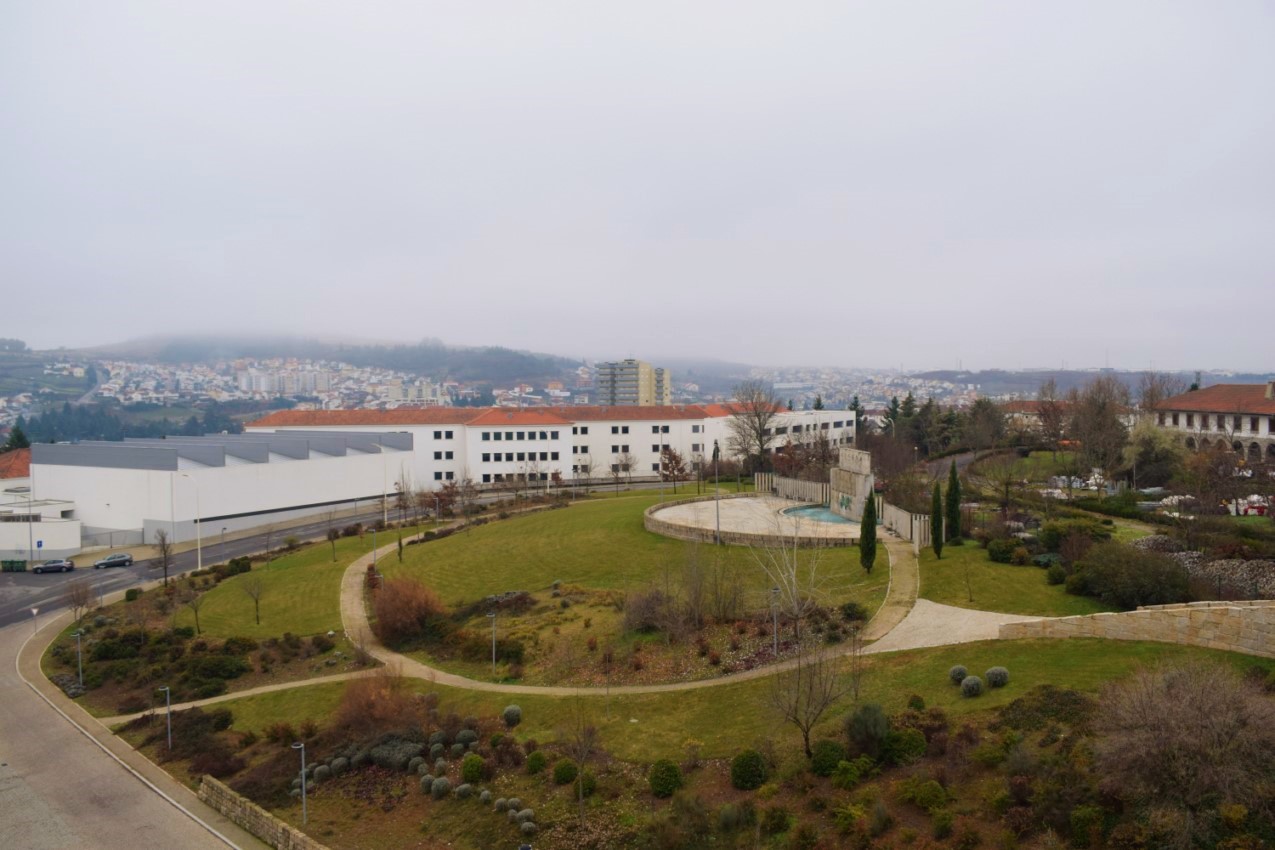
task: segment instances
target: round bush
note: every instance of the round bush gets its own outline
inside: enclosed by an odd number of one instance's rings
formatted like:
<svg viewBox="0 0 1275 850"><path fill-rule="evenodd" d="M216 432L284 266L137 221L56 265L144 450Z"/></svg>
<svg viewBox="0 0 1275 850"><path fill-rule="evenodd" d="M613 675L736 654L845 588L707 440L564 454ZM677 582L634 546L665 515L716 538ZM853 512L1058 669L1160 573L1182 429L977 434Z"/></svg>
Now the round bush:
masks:
<svg viewBox="0 0 1275 850"><path fill-rule="evenodd" d="M458 742L453 744L450 749L451 758L460 758L466 751L466 746Z"/></svg>
<svg viewBox="0 0 1275 850"><path fill-rule="evenodd" d="M430 746L430 758L436 760L445 757L446 749L447 749L445 745L441 743L435 743Z"/></svg>
<svg viewBox="0 0 1275 850"><path fill-rule="evenodd" d="M431 793L433 784L435 777L430 774L421 775L420 786L422 793Z"/></svg>
<svg viewBox="0 0 1275 850"><path fill-rule="evenodd" d="M527 808L529 809L523 809L517 812L516 818L520 823L524 823L534 821L534 810Z"/></svg>
<svg viewBox="0 0 1275 850"><path fill-rule="evenodd" d="M488 790L482 790L479 796L479 801L484 805L492 803L492 793Z"/></svg>
<svg viewBox="0 0 1275 850"><path fill-rule="evenodd" d="M531 821L525 821L520 824L519 829L522 834L526 836L532 836L536 834L538 830L537 825Z"/></svg>
<svg viewBox="0 0 1275 850"><path fill-rule="evenodd" d="M814 745L811 766L812 772L821 777L831 776L836 769L838 763L847 758L846 748L835 741L825 739L819 741Z"/></svg>
<svg viewBox="0 0 1275 850"><path fill-rule="evenodd" d="M437 758L434 764L434 772L437 774L445 774L447 770L447 760L444 758Z"/></svg>
<svg viewBox="0 0 1275 850"><path fill-rule="evenodd" d="M961 665L955 665L949 671L949 678L953 684L960 685L968 675L967 668Z"/></svg>
<svg viewBox="0 0 1275 850"><path fill-rule="evenodd" d="M579 797L590 797L595 793L597 786L597 781L593 774L586 771L580 773L576 785L576 791Z"/></svg>
<svg viewBox="0 0 1275 850"><path fill-rule="evenodd" d="M506 813L507 815L507 820L512 823L517 823L517 812L513 808L509 808Z"/></svg>
<svg viewBox="0 0 1275 850"><path fill-rule="evenodd" d="M887 735L883 754L884 760L897 765L905 765L913 763L919 760L925 755L927 748L927 743L923 732L914 728L906 728L896 731L892 731Z"/></svg>
<svg viewBox="0 0 1275 850"><path fill-rule="evenodd" d="M534 751L527 758L526 765L528 773L534 775L543 771L547 765L547 758L543 751Z"/></svg>
<svg viewBox="0 0 1275 850"><path fill-rule="evenodd" d="M564 785L574 781L578 773L578 769L575 763L568 759L563 759L555 763L553 770L553 780L556 785Z"/></svg>
<svg viewBox="0 0 1275 850"><path fill-rule="evenodd" d="M1065 583L1067 579L1067 574L1065 568L1059 564L1053 564L1047 568L1046 577L1048 585L1061 585Z"/></svg>
<svg viewBox="0 0 1275 850"><path fill-rule="evenodd" d="M327 765L319 765L315 770L313 780L316 784L324 782L331 778L332 773L331 768Z"/></svg>
<svg viewBox="0 0 1275 850"><path fill-rule="evenodd" d="M462 779L467 783L477 783L482 781L485 764L485 760L480 756L474 753L469 753L465 757L462 763L461 770Z"/></svg>
<svg viewBox="0 0 1275 850"><path fill-rule="evenodd" d="M446 777L439 777L434 780L431 786L431 796L435 799L441 799L447 796L451 790L451 783Z"/></svg>
<svg viewBox="0 0 1275 850"><path fill-rule="evenodd" d="M732 760L731 769L731 783L737 790L754 790L764 784L768 776L768 770L764 758L756 750L748 749L741 752Z"/></svg>
<svg viewBox="0 0 1275 850"><path fill-rule="evenodd" d="M494 804L494 808L496 812L505 812L508 808L508 801L504 798L497 798Z"/></svg>
<svg viewBox="0 0 1275 850"><path fill-rule="evenodd" d="M1009 673L1007 669L1003 667L997 666L987 670L985 675L988 686L992 688L998 688L1003 687L1008 684L1009 678Z"/></svg>
<svg viewBox="0 0 1275 850"><path fill-rule="evenodd" d="M422 776L431 772L431 768L428 761L422 761L422 763L418 766L417 773Z"/></svg>
<svg viewBox="0 0 1275 850"><path fill-rule="evenodd" d="M436 745L444 745L448 743L446 732L440 730L432 733L428 738L428 742L431 746Z"/></svg>
<svg viewBox="0 0 1275 850"><path fill-rule="evenodd" d="M409 760L407 771L411 773L419 773L419 768L425 763L425 759L420 756L415 756Z"/></svg>
<svg viewBox="0 0 1275 850"><path fill-rule="evenodd" d="M516 812L522 809L522 802L520 798L515 797L511 798L508 798L507 803L509 809Z"/></svg>
<svg viewBox="0 0 1275 850"><path fill-rule="evenodd" d="M463 745L467 746L472 743L478 741L479 737L477 733L470 729L463 729L456 737L456 742Z"/></svg>
<svg viewBox="0 0 1275 850"><path fill-rule="evenodd" d="M961 691L964 697L976 697L982 694L983 688L983 682L978 676L967 676L961 683Z"/></svg>
<svg viewBox="0 0 1275 850"><path fill-rule="evenodd" d="M331 764L331 768L334 775L340 775L346 772L349 768L349 760L344 757L336 757Z"/></svg>
<svg viewBox="0 0 1275 850"><path fill-rule="evenodd" d="M918 711L924 711L926 706L924 698L915 694L910 696L907 702L908 708Z"/></svg>
<svg viewBox="0 0 1275 850"><path fill-rule="evenodd" d="M462 783L461 785L457 786L454 792L457 797L461 799L466 799L471 796L473 790L471 785L467 783Z"/></svg>
<svg viewBox="0 0 1275 850"><path fill-rule="evenodd" d="M522 710L517 704L513 704L506 707L502 713L502 718L505 724L508 729L513 729L521 723L522 715Z"/></svg>
<svg viewBox="0 0 1275 850"><path fill-rule="evenodd" d="M684 785L681 769L672 760L662 759L653 764L648 775L648 781L651 792L657 797L662 798L670 797Z"/></svg>

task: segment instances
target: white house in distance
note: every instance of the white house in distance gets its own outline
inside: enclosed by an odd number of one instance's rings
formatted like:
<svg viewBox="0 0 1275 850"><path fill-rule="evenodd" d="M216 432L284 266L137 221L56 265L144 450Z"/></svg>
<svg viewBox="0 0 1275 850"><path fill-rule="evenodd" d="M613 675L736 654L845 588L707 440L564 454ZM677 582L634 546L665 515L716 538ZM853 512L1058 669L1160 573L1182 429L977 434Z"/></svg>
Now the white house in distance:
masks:
<svg viewBox="0 0 1275 850"><path fill-rule="evenodd" d="M731 405L702 405L616 406L566 406L517 409L495 408L455 408L318 411L278 411L248 425L246 431L318 431L336 433L346 430L370 432L405 431L414 439L416 464L411 470L412 486L428 490L467 478L482 489L514 480L551 481L602 481L627 460L633 480L657 480L662 447L670 446L683 457L691 469L711 459L715 440L724 457L730 457L730 420L736 411ZM825 437L833 446L853 445L856 424L853 410L777 411L772 423L773 451L789 442Z"/></svg>
<svg viewBox="0 0 1275 850"><path fill-rule="evenodd" d="M1275 463L1275 380L1262 384L1218 384L1172 397L1159 403L1154 413L1156 424L1174 434L1190 449L1224 448L1240 454L1250 463Z"/></svg>

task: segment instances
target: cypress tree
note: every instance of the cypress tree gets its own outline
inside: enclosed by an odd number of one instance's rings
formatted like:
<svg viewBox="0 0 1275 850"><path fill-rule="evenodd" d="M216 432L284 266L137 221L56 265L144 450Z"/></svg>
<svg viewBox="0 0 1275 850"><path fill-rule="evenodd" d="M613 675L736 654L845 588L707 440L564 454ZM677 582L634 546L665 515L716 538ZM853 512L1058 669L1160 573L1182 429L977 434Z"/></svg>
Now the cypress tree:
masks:
<svg viewBox="0 0 1275 850"><path fill-rule="evenodd" d="M859 543L861 564L867 573L871 573L874 564L876 553L876 506L874 494L870 492L865 502L861 523Z"/></svg>
<svg viewBox="0 0 1275 850"><path fill-rule="evenodd" d="M961 501L961 488L955 460L953 460L950 468L949 481L946 496L946 506L947 540L952 541L958 541L962 537L960 505Z"/></svg>
<svg viewBox="0 0 1275 850"><path fill-rule="evenodd" d="M936 480L933 488L930 518L932 545L936 558L940 559L943 546L943 527L944 523L942 495L938 481Z"/></svg>

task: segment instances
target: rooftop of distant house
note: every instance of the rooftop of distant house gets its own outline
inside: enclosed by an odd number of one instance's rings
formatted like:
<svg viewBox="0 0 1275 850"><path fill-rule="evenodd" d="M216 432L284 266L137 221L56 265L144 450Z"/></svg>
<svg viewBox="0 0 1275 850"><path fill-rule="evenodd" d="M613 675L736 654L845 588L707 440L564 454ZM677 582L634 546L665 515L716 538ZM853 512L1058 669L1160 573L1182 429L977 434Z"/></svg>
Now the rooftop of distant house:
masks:
<svg viewBox="0 0 1275 850"><path fill-rule="evenodd" d="M1275 380L1262 384L1217 384L1168 398L1158 404L1157 409L1165 411L1268 415L1275 415Z"/></svg>
<svg viewBox="0 0 1275 850"><path fill-rule="evenodd" d="M28 478L30 474L30 464L31 450L27 448L13 450L0 454L0 479Z"/></svg>

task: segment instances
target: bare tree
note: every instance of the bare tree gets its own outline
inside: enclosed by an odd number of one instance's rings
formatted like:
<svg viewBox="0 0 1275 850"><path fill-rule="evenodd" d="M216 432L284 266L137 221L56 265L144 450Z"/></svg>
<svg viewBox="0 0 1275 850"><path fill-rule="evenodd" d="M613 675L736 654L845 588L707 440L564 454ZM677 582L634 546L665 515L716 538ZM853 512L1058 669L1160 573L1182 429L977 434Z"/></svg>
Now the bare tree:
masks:
<svg viewBox="0 0 1275 850"><path fill-rule="evenodd" d="M477 506L478 490L472 478L466 472L460 480L456 490L456 498L461 507L462 515L466 517L472 516Z"/></svg>
<svg viewBox="0 0 1275 850"><path fill-rule="evenodd" d="M64 592L63 600L65 605L71 609L74 618L78 626L92 602L93 594L91 584L88 579L79 579L68 584Z"/></svg>
<svg viewBox="0 0 1275 850"><path fill-rule="evenodd" d="M1038 392L1039 412L1039 427L1042 438L1049 446L1055 457L1065 434L1066 418L1064 405L1059 397L1054 379L1050 378L1042 384Z"/></svg>
<svg viewBox="0 0 1275 850"><path fill-rule="evenodd" d="M810 740L810 733L828 709L848 692L851 685L841 679L840 661L835 653L828 651L804 651L799 649L795 665L772 678L769 693L769 704L785 721L797 727L802 736L804 751L808 759L813 756Z"/></svg>
<svg viewBox="0 0 1275 850"><path fill-rule="evenodd" d="M734 413L726 423L730 434L728 441L731 451L750 465L753 471L764 471L767 465L767 455L774 438L774 420L782 409L770 386L759 380L749 380L737 385L733 391L735 401L733 407Z"/></svg>
<svg viewBox="0 0 1275 850"><path fill-rule="evenodd" d="M1095 379L1080 390L1073 389L1069 395L1070 433L1080 442L1080 450L1086 463L1102 471L1107 478L1119 467L1127 437L1127 428L1122 420L1129 410L1130 398L1128 388L1119 380L1110 376L1102 376Z"/></svg>
<svg viewBox="0 0 1275 850"><path fill-rule="evenodd" d="M983 460L972 468L976 482L985 490L993 494L1001 508L1003 516L1008 517L1014 503L1014 497L1023 484L1022 476L1017 468L1017 457L1012 453L1003 453Z"/></svg>
<svg viewBox="0 0 1275 850"><path fill-rule="evenodd" d="M337 559L336 544L340 536L340 531L333 526L333 513L329 512L327 516L327 523L326 540L330 543L331 547L332 562L335 563Z"/></svg>
<svg viewBox="0 0 1275 850"><path fill-rule="evenodd" d="M194 618L196 631L197 635L202 633L199 618L199 612L204 602L204 598L203 594L193 587L188 587L181 594L180 601L192 611Z"/></svg>
<svg viewBox="0 0 1275 850"><path fill-rule="evenodd" d="M584 803L584 774L586 766L598 744L599 736L598 729L591 723L582 698L577 694L573 701L573 706L565 727L560 733L566 753L576 764L578 769L576 787L579 819L583 822L585 810Z"/></svg>
<svg viewBox="0 0 1275 850"><path fill-rule="evenodd" d="M274 529L273 525L269 525L266 527L265 546L265 554L268 559L271 549L271 540Z"/></svg>
<svg viewBox="0 0 1275 850"><path fill-rule="evenodd" d="M682 580L686 617L692 629L699 631L704 627L708 602L708 579L701 544L695 543L688 543L685 548L685 564L682 574Z"/></svg>
<svg viewBox="0 0 1275 850"><path fill-rule="evenodd" d="M790 540L783 536L781 545L763 548L750 546L749 551L755 561L762 569L773 588L774 602L785 617L792 620L794 639L800 644L800 623L818 605L817 600L828 588L831 577L829 571L822 570L824 550L821 546L799 547L797 529Z"/></svg>
<svg viewBox="0 0 1275 850"><path fill-rule="evenodd" d="M173 542L165 530L160 529L155 532L155 544L157 551L157 566L162 567L164 587L168 587L169 573L173 558Z"/></svg>
<svg viewBox="0 0 1275 850"><path fill-rule="evenodd" d="M849 630L849 643L847 655L849 664L848 689L855 703L859 700L862 687L862 682L867 666L867 660L864 653L865 647L861 625L852 625Z"/></svg>
<svg viewBox="0 0 1275 850"><path fill-rule="evenodd" d="M718 622L730 622L737 619L742 605L742 585L739 571L724 562L720 555L720 550L715 547L713 561L709 571L708 584L709 582L713 619Z"/></svg>
<svg viewBox="0 0 1275 850"><path fill-rule="evenodd" d="M1167 399L1185 393L1188 385L1180 376L1152 371L1142 372L1139 377L1138 386L1138 399L1140 411L1143 415L1154 414L1159 403Z"/></svg>
<svg viewBox="0 0 1275 850"><path fill-rule="evenodd" d="M662 480L673 482L673 493L677 494L677 483L686 479L688 475L685 460L672 446L665 444L660 455L660 475Z"/></svg>
<svg viewBox="0 0 1275 850"><path fill-rule="evenodd" d="M265 585L260 576L250 575L243 580L242 588L244 592L254 602L254 608L256 624L260 626L260 601L265 589Z"/></svg>

